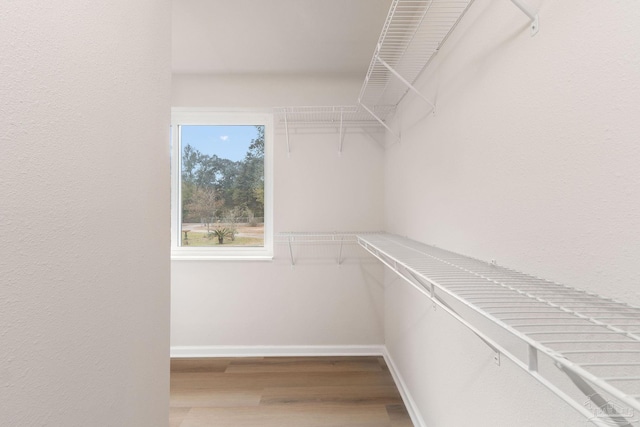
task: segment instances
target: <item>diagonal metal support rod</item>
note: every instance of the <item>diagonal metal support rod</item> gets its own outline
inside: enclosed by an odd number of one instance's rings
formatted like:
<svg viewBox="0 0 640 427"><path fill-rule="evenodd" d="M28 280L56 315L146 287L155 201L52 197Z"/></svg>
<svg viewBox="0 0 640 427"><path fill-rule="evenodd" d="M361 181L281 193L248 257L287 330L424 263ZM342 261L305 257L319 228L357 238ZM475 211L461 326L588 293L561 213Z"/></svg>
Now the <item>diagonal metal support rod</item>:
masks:
<svg viewBox="0 0 640 427"><path fill-rule="evenodd" d="M285 108L284 113L285 130L286 136L287 150L287 154L289 158L290 156L290 148L289 131L287 117L287 112Z"/></svg>
<svg viewBox="0 0 640 427"><path fill-rule="evenodd" d="M570 378L570 379L590 401L594 403L598 410L596 417L604 420L604 416L610 419L614 426L627 427L633 427L632 425L626 417L633 417L633 413L625 414L621 414L617 408L611 402L607 400L600 394L588 383L580 376L576 374L569 369L559 364L556 366Z"/></svg>
<svg viewBox="0 0 640 427"><path fill-rule="evenodd" d="M344 113L341 109L340 114L340 122L339 141L339 149L338 151L340 156L342 154L343 138L343 115Z"/></svg>
<svg viewBox="0 0 640 427"><path fill-rule="evenodd" d="M290 236L288 240L288 244L290 255L291 264L291 268L293 269L295 264L294 259L292 248L292 243L293 237Z"/></svg>
<svg viewBox="0 0 640 427"><path fill-rule="evenodd" d="M371 110L365 105L361 103L360 105L373 117L384 127L393 135L395 136L398 141L400 141L400 135L397 134L382 120Z"/></svg>
<svg viewBox="0 0 640 427"><path fill-rule="evenodd" d="M435 113L435 104L433 103L423 95L408 81L402 76L386 62L378 56L376 56L376 60L381 63L384 67L396 77L411 90L432 107L434 115Z"/></svg>
<svg viewBox="0 0 640 427"><path fill-rule="evenodd" d="M428 287L415 273L408 269L403 270L414 280L427 291L428 291L434 304L434 309L438 305L446 309L451 314L456 316L462 320L462 317L459 313L438 295L436 293L434 284L430 282ZM476 336L494 351L494 360L498 366L500 364L500 357L499 359L500 350L495 346L482 334L472 329ZM396 267L398 275L400 273L399 269Z"/></svg>

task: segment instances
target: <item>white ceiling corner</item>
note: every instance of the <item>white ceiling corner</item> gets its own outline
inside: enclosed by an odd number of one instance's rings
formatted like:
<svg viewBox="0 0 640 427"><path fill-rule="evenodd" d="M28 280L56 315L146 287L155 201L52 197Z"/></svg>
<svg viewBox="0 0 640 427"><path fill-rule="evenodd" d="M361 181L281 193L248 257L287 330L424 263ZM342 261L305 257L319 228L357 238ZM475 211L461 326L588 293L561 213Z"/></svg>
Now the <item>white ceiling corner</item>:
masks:
<svg viewBox="0 0 640 427"><path fill-rule="evenodd" d="M392 0L173 0L172 39L173 73L223 74L338 75L364 78Z"/></svg>

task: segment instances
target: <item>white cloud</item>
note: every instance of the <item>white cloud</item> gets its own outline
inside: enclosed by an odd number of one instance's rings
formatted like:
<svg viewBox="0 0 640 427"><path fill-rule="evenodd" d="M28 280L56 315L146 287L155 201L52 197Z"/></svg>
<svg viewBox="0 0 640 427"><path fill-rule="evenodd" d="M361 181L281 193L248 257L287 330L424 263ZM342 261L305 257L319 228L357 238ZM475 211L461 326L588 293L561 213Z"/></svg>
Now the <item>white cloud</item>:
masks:
<svg viewBox="0 0 640 427"><path fill-rule="evenodd" d="M220 135L220 139L223 141L227 141L229 138L229 136L225 135L221 136Z"/></svg>

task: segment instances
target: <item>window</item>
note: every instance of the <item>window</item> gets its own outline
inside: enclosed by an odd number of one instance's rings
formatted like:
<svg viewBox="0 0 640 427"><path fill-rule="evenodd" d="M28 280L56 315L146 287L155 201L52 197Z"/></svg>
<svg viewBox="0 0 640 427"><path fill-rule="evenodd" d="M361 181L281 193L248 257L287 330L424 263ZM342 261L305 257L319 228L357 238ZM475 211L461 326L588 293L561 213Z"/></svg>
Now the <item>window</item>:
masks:
<svg viewBox="0 0 640 427"><path fill-rule="evenodd" d="M272 223L272 115L247 112L222 112L174 109L172 113L172 259L271 259L273 252Z"/></svg>

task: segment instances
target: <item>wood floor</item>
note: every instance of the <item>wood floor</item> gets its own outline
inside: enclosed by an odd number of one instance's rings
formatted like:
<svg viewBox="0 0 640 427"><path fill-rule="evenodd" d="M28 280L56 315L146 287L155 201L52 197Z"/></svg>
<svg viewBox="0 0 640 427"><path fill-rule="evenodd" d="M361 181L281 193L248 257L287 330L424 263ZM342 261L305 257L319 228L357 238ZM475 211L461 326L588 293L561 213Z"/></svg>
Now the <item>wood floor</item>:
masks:
<svg viewBox="0 0 640 427"><path fill-rule="evenodd" d="M383 358L379 357L270 357L256 358L171 359L171 393L170 426L175 427L370 427L413 427L411 421Z"/></svg>

